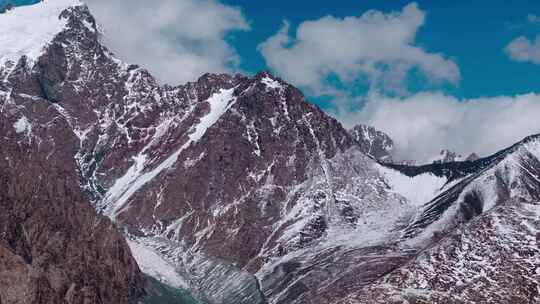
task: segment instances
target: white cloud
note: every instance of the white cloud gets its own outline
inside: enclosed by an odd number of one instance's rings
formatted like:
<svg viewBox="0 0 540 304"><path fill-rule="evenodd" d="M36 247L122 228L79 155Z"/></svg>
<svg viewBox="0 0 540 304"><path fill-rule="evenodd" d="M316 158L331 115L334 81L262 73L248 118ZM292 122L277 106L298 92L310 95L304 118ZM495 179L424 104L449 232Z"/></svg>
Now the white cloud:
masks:
<svg viewBox="0 0 540 304"><path fill-rule="evenodd" d="M419 9L415 2L404 7L401 12L384 13L374 10L366 12L359 17L351 16L342 19L328 16L312 21L306 21L300 24L294 37L289 36L289 24L286 22L280 31L259 45L259 49L266 61L269 67L288 80L308 90L309 93L317 95L339 93L339 88L328 83L326 78L335 76L344 84L350 84L359 80L364 80L373 87L382 88L396 92L404 92L403 82L414 67L423 72L430 80L457 83L460 77L459 69L454 62L437 53L430 53L415 44L417 30L424 24L425 13Z"/></svg>
<svg viewBox="0 0 540 304"><path fill-rule="evenodd" d="M105 31L105 44L118 55L121 59L138 64L150 70L160 81L175 84L193 80L207 72L230 72L236 70L239 62L239 58L235 50L225 40L226 35L233 31L248 30L249 26L238 8L224 5L214 0L158 0L154 1L136 0L87 0L87 4L98 21L103 27Z"/></svg>
<svg viewBox="0 0 540 304"><path fill-rule="evenodd" d="M527 21L532 24L540 24L540 16L539 16L532 14L528 14L527 17Z"/></svg>
<svg viewBox="0 0 540 304"><path fill-rule="evenodd" d="M531 134L540 133L540 124L537 119L540 115L540 94L529 94L512 97L499 97L462 100L439 93L420 93L404 98L389 98L375 93L365 97L366 106L358 112L353 112L345 110L336 112L335 116L347 126L351 126L358 123L368 124L388 133L397 143L398 158L426 161L445 147L465 155L474 151L482 155L488 155L508 146Z"/></svg>
<svg viewBox="0 0 540 304"><path fill-rule="evenodd" d="M508 44L505 49L506 53L514 60L524 62L531 62L536 64L540 64L540 35L538 35L534 41L530 40L523 36L521 36L515 39Z"/></svg>

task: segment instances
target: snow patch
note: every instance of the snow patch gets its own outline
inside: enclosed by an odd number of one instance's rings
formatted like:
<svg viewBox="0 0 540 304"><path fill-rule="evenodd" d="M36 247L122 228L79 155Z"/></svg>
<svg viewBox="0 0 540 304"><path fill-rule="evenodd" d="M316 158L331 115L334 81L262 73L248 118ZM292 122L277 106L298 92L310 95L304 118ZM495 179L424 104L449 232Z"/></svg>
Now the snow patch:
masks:
<svg viewBox="0 0 540 304"><path fill-rule="evenodd" d="M185 281L175 270L175 266L164 259L157 253L143 245L132 240L127 240L128 244L134 257L142 272L153 277L166 284L174 287L187 289L188 285Z"/></svg>
<svg viewBox="0 0 540 304"><path fill-rule="evenodd" d="M260 157L261 155L261 150L258 142L259 138L258 133L254 124L254 121L251 121L251 123L247 125L246 131L248 140L254 147L255 148L253 152L256 156Z"/></svg>
<svg viewBox="0 0 540 304"><path fill-rule="evenodd" d="M421 206L430 201L440 192L447 182L446 177L439 177L429 173L425 173L412 177L407 176L396 170L392 169L376 164L376 167L392 190L406 198L413 206Z"/></svg>
<svg viewBox="0 0 540 304"><path fill-rule="evenodd" d="M83 4L77 0L46 0L33 5L28 6L17 7L0 15L0 65L3 65L7 61L17 62L22 56L26 56L30 61L35 61L41 54L45 46L52 41L55 36L64 29L67 20L59 18L62 11L69 7Z"/></svg>
<svg viewBox="0 0 540 304"><path fill-rule="evenodd" d="M17 134L24 133L28 134L29 133L30 133L32 129L32 125L31 124L25 116L23 116L17 120L13 125Z"/></svg>
<svg viewBox="0 0 540 304"><path fill-rule="evenodd" d="M261 82L267 86L267 88L272 89L281 89L282 87L282 86L278 81L273 79L269 77L265 77L261 79Z"/></svg>
<svg viewBox="0 0 540 304"><path fill-rule="evenodd" d="M195 131L190 136L190 141L198 141L205 134L206 130L216 123L223 114L235 103L236 99L234 96L234 88L229 89L222 89L218 92L213 94L207 101L210 105L210 112L205 116L200 119L200 123L196 126Z"/></svg>

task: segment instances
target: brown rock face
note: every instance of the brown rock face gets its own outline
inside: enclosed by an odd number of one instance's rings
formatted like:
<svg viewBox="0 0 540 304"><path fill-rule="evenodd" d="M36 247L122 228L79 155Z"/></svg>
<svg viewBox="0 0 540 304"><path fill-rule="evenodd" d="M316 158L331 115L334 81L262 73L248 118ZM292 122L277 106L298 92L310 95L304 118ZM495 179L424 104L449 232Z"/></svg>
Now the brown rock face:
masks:
<svg viewBox="0 0 540 304"><path fill-rule="evenodd" d="M14 98L15 102L25 106L32 102L32 107L20 108L11 115L2 114L0 121L0 194L0 273L0 297L3 303L134 303L142 294L143 280L124 240L108 219L95 213L80 188L80 180L74 158L77 138L70 131L66 121L61 119L47 100L29 100ZM27 125L21 126L24 121Z"/></svg>
<svg viewBox="0 0 540 304"><path fill-rule="evenodd" d="M80 143L69 123L57 109L51 98L54 88L43 81L43 76L53 81L65 77L58 73L54 74L52 70L45 76L28 66L23 58L0 87L0 304L21 303L64 303L68 304L111 303L136 303L144 294L144 279L123 237L106 217L96 214L80 186L81 178L75 158ZM60 59L48 57L60 73L63 66Z"/></svg>

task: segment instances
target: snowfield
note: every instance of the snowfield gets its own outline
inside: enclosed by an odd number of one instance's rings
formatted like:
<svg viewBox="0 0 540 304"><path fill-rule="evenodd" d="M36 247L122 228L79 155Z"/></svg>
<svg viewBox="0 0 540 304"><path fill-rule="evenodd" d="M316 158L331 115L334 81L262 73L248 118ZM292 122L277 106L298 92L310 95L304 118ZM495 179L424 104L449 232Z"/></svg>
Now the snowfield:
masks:
<svg viewBox="0 0 540 304"><path fill-rule="evenodd" d="M142 272L151 276L173 287L182 288L188 288L188 284L184 280L175 270L175 266L167 261L151 249L133 240L128 240L128 244L134 257Z"/></svg>
<svg viewBox="0 0 540 304"><path fill-rule="evenodd" d="M83 5L79 0L45 0L34 5L18 7L8 11L0 16L0 66L4 65L8 60L16 63L22 56L26 56L29 61L33 62L41 55L43 48L66 26L66 20L59 17L62 11L67 8L72 6Z"/></svg>
<svg viewBox="0 0 540 304"><path fill-rule="evenodd" d="M412 177L403 174L396 170L376 164L376 166L382 176L384 176L385 180L392 190L406 198L414 206L419 207L433 199L444 187L447 182L447 177L438 177L431 173L425 173Z"/></svg>

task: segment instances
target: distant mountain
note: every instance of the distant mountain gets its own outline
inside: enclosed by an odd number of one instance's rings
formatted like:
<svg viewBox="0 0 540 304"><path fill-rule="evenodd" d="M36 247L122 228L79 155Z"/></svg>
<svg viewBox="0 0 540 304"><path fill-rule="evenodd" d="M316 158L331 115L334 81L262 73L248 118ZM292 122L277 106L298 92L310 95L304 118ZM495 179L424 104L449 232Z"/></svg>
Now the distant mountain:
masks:
<svg viewBox="0 0 540 304"><path fill-rule="evenodd" d="M36 22L49 25L19 32L21 38L8 46L0 43L0 156L7 161L0 163L0 203L5 213L0 218L0 303L165 303L175 301L224 304L367 303L532 303L540 301L537 269L540 189L540 137L535 135L489 157L459 161L448 152L441 161L421 166L390 163L393 141L384 133L362 125L346 131L340 123L306 100L298 89L265 71L253 76L206 74L194 82L176 86L160 86L147 70L121 62L102 43L94 19L86 7L76 1L58 0L13 10L0 17L0 38L16 28L35 27Z"/></svg>
<svg viewBox="0 0 540 304"><path fill-rule="evenodd" d="M393 154L395 147L394 143L391 137L385 133L376 129L372 126L358 125L349 130L349 132L360 148L365 154L383 163L390 163L413 166L420 162L417 160L396 160ZM443 149L439 154L431 158L427 163L442 163L466 161L473 161L480 158L475 152L466 157L446 149Z"/></svg>
<svg viewBox="0 0 540 304"><path fill-rule="evenodd" d="M432 158L429 162L432 163L446 163L450 162L467 161L472 161L476 160L480 158L476 153L473 153L466 157L446 149L444 149L436 156Z"/></svg>
<svg viewBox="0 0 540 304"><path fill-rule="evenodd" d="M357 125L349 131L351 135L354 139L359 145L362 151L367 155L384 162L392 162L392 152L394 148L394 143L390 137L385 133L381 131L377 130L373 127L364 125Z"/></svg>

